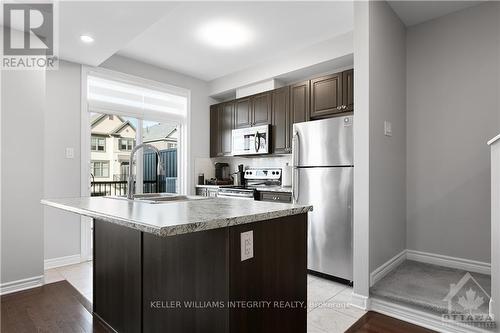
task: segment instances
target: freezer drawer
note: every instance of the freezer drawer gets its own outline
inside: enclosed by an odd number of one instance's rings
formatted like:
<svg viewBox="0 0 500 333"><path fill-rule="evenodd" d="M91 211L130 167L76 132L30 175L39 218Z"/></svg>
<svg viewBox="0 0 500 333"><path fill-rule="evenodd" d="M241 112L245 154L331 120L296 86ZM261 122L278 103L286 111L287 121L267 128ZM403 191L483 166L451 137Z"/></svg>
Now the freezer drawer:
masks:
<svg viewBox="0 0 500 333"><path fill-rule="evenodd" d="M313 204L313 211L309 213L308 238L308 268L312 270L352 281L352 201L353 167L314 167L312 168L298 168L294 169L297 185L295 197L300 204Z"/></svg>

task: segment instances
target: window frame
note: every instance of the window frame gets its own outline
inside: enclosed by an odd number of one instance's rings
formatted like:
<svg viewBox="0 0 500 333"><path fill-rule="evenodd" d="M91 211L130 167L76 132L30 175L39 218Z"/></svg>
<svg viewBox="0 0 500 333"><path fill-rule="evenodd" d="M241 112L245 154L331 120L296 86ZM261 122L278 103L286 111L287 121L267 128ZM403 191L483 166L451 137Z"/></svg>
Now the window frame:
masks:
<svg viewBox="0 0 500 333"><path fill-rule="evenodd" d="M90 148L91 152L105 153L107 150L107 142L106 137L101 136L97 135L92 135L91 133L90 144ZM104 140L104 146L103 144L104 149L103 150L99 150L99 141L100 139ZM97 140L96 150L93 149L93 145L92 140L95 139Z"/></svg>
<svg viewBox="0 0 500 333"><path fill-rule="evenodd" d="M124 138L120 137L118 141L118 150L126 152L128 152L132 151L136 144L136 139L132 138ZM123 140L127 141L127 145L126 143L127 148L126 149L122 149L122 146L121 141ZM128 150L130 140L132 143L129 150Z"/></svg>
<svg viewBox="0 0 500 333"><path fill-rule="evenodd" d="M94 177L95 178L101 178L99 179L105 178L109 178L110 176L110 161L106 160L92 160L91 162L91 166L90 166L92 174ZM101 175L98 176L95 171L95 165L96 163L100 163L101 167ZM102 176L103 166L105 163L107 166L107 176Z"/></svg>

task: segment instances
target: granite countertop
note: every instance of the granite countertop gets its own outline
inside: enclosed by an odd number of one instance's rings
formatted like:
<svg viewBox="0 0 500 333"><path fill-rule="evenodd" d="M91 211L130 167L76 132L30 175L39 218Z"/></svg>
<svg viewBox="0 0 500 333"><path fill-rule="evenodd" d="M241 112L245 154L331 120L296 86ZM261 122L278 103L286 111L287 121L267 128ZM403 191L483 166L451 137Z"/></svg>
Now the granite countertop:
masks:
<svg viewBox="0 0 500 333"><path fill-rule="evenodd" d="M42 200L42 204L90 217L125 226L164 237L249 223L304 213L312 210L312 206L225 198L206 198L195 200L155 203L137 201L131 201L124 199L100 197L80 197L78 198L52 199Z"/></svg>

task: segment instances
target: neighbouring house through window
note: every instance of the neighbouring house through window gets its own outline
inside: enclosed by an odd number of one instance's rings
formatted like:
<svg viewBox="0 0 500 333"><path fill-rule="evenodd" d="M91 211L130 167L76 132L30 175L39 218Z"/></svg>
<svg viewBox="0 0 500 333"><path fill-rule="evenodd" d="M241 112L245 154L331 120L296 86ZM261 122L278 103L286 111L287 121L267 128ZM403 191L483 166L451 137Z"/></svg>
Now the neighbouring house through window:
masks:
<svg viewBox="0 0 500 333"><path fill-rule="evenodd" d="M119 149L123 151L130 151L134 148L135 144L135 140L133 139L125 138L127 139L120 139L119 144Z"/></svg>
<svg viewBox="0 0 500 333"><path fill-rule="evenodd" d="M126 178L129 173L129 162L121 162L120 167L120 177L118 178L123 178L119 180L124 180L128 179Z"/></svg>
<svg viewBox="0 0 500 333"><path fill-rule="evenodd" d="M108 178L109 176L109 161L92 161L91 163L92 173L95 178Z"/></svg>
<svg viewBox="0 0 500 333"><path fill-rule="evenodd" d="M106 140L104 137L100 137L92 136L91 139L91 151L100 151L105 152L106 150Z"/></svg>

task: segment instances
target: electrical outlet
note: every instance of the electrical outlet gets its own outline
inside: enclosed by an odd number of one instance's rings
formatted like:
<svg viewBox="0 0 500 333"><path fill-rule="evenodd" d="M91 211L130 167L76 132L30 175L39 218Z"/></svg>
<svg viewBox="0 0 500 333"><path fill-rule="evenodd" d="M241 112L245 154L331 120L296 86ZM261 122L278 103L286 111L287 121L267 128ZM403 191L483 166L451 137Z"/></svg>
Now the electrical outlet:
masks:
<svg viewBox="0 0 500 333"><path fill-rule="evenodd" d="M71 159L75 158L74 157L74 148L68 147L70 148L66 148L66 158Z"/></svg>
<svg viewBox="0 0 500 333"><path fill-rule="evenodd" d="M248 259L253 258L253 231L249 231L241 233L241 261L247 260Z"/></svg>
<svg viewBox="0 0 500 333"><path fill-rule="evenodd" d="M392 135L392 123L388 121L384 121L384 135L387 136L391 137Z"/></svg>

